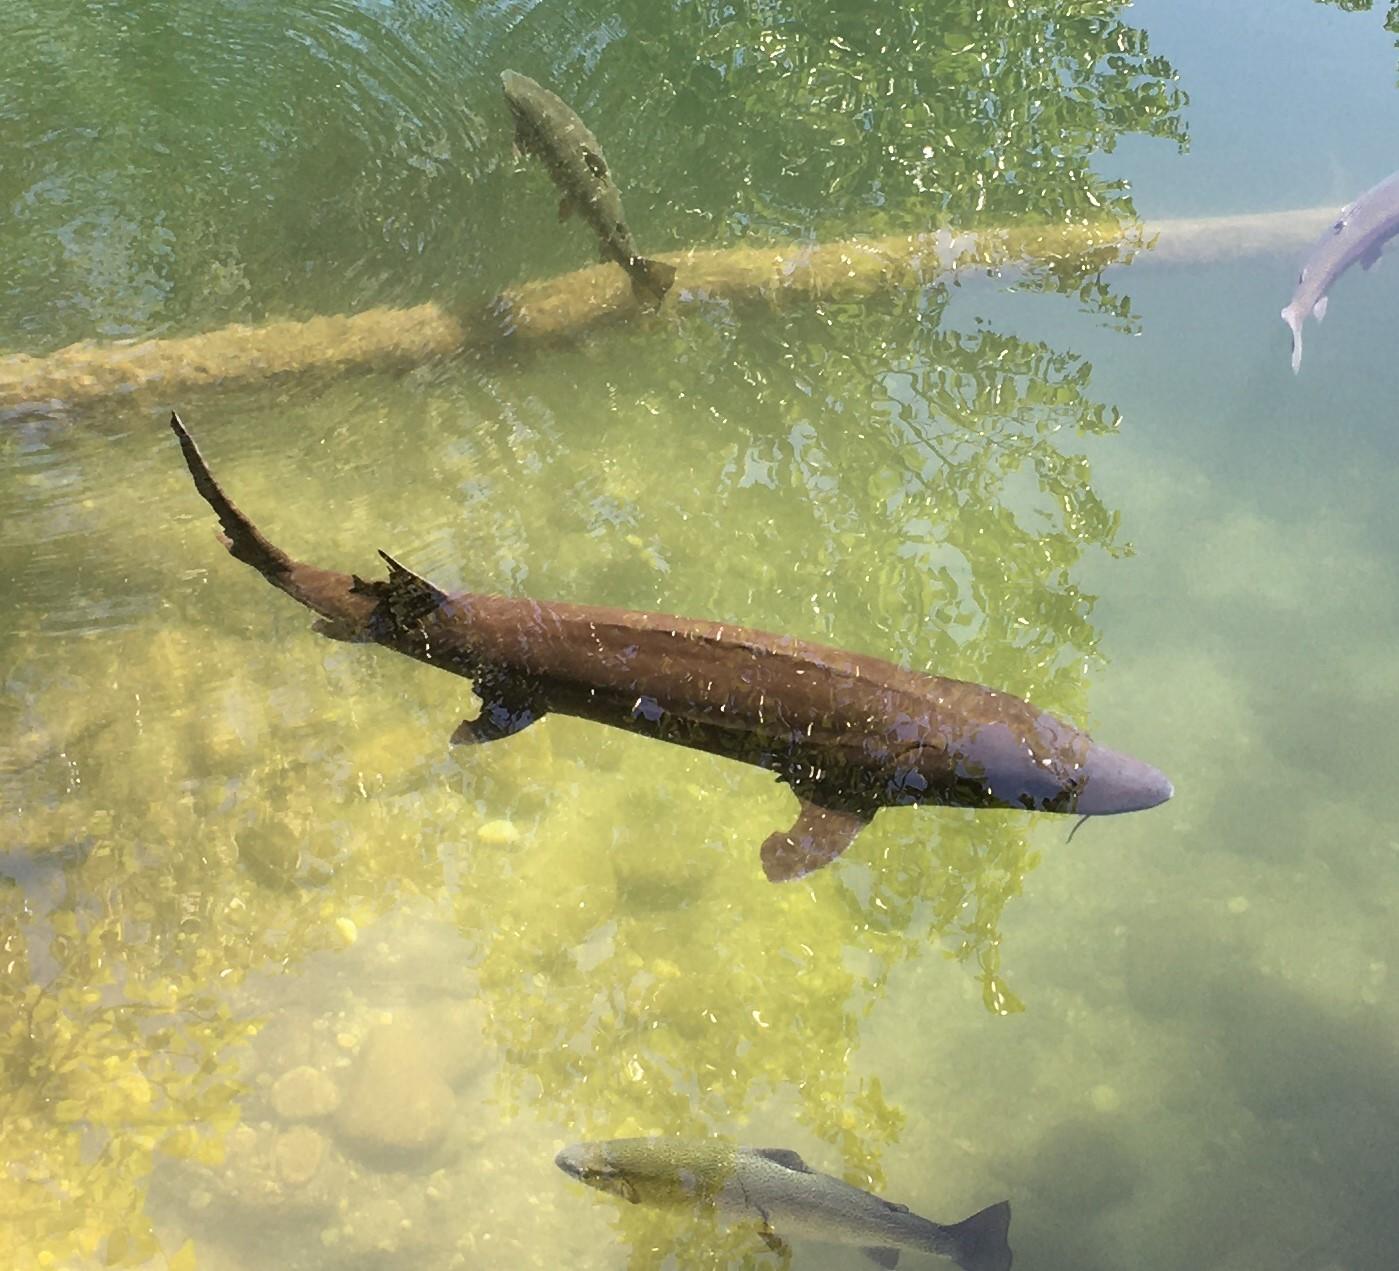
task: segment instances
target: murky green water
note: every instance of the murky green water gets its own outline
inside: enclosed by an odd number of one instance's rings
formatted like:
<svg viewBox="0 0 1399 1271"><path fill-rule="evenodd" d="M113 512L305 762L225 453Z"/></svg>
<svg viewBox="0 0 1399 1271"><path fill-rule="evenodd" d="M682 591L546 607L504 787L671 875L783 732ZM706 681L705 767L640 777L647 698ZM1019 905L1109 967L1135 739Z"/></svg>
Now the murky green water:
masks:
<svg viewBox="0 0 1399 1271"><path fill-rule="evenodd" d="M0 720L0 1259L7 1265L239 1268L780 1266L753 1232L624 1205L565 1178L551 1158L567 1141L638 1134L710 1135L798 1149L810 1163L946 1221L1008 1196L1017 1267L1072 1271L1376 1271L1394 1266L1399 841L1388 802L1399 678L1391 342L1399 300L1386 268L1343 280L1294 380L1280 321L1296 261L1112 269L1078 261L856 301L743 306L720 297L544 348L503 347L392 372L291 377L166 400L158 384L95 408L42 404L0 421ZM511 66L556 86L602 138L643 248L719 247L1119 215L1198 214L1344 202L1395 168L1395 53L1380 16L1309 4L845 4L192 4L11 3L0 7L9 63L0 97L0 350L20 352L427 301L462 312L510 285L582 267L596 251L536 166L515 170L497 73ZM446 739L475 704L465 684L381 650L322 641L299 609L221 551L163 422L178 407L233 497L290 553L327 566L370 573L381 546L444 585L715 617L830 642L1018 692L1169 772L1178 795L1160 810L1090 824L1069 844L1066 819L921 808L886 811L833 867L781 888L763 880L757 845L793 815L792 795L755 770L559 716L495 745L453 752ZM860 1252L797 1242L796 1266L862 1266Z"/></svg>

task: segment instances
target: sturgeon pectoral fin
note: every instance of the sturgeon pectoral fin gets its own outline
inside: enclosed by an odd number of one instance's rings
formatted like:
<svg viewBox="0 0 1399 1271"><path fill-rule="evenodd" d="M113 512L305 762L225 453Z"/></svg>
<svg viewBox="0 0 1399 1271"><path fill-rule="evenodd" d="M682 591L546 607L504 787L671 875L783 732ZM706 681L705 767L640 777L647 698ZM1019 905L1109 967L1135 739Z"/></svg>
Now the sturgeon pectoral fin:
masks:
<svg viewBox="0 0 1399 1271"><path fill-rule="evenodd" d="M870 815L827 808L802 798L799 814L790 831L771 834L761 847L761 859L764 871L770 882L784 882L799 878L830 863L848 848L856 835L869 823Z"/></svg>
<svg viewBox="0 0 1399 1271"><path fill-rule="evenodd" d="M462 721L449 739L453 745L479 744L512 736L521 731L542 716L544 712L528 704L498 699L484 702L476 719Z"/></svg>
<svg viewBox="0 0 1399 1271"><path fill-rule="evenodd" d="M1363 269L1368 271L1374 267L1382 258L1382 244L1376 244L1369 249L1361 256L1360 261Z"/></svg>
<svg viewBox="0 0 1399 1271"><path fill-rule="evenodd" d="M887 1247L866 1247L862 1251L868 1259L883 1268L896 1268L899 1261L900 1252L897 1248Z"/></svg>
<svg viewBox="0 0 1399 1271"><path fill-rule="evenodd" d="M569 196L564 196L560 201L558 209L558 220L561 222L565 221L575 212L575 205L573 200Z"/></svg>
<svg viewBox="0 0 1399 1271"><path fill-rule="evenodd" d="M1318 322L1323 321L1326 313L1329 301L1329 296L1322 296L1316 303L1313 308L1313 315Z"/></svg>

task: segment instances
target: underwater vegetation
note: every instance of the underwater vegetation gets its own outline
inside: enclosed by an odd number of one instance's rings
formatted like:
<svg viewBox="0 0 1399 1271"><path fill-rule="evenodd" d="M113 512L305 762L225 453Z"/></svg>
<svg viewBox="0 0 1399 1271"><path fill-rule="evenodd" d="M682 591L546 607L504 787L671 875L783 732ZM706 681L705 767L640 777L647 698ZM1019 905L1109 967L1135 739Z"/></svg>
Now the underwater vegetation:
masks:
<svg viewBox="0 0 1399 1271"><path fill-rule="evenodd" d="M347 1255L469 1263L491 1205L415 1211L369 1203L424 1168L449 1200L453 1168L500 1160L490 1201L506 1214L548 1154L511 1155L509 1127L534 1121L575 1138L734 1132L780 1105L852 1183L875 1189L906 1120L898 1100L855 1060L862 1034L897 968L929 959L964 964L989 1013L1018 1012L1000 921L1039 863L1031 823L953 810L871 826L864 860L780 891L754 878L750 857L788 798L761 775L559 718L465 764L443 745L440 677L313 641L299 615L271 613L256 579L212 585L207 524L141 416L118 405L81 430L6 429L0 563L13 600L3 624L0 915L0 1207L8 1266L193 1264L238 1228L281 1233L288 1266L341 1265ZM627 5L622 28L581 15L566 41L541 38L556 4L480 41L482 18L422 5L291 15L267 3L193 11L22 13L9 102L28 139L4 166L0 246L15 266L0 303L5 345L31 349L495 291L564 268L574 252L543 208L506 215L497 59L541 74L608 127L608 154L628 176L627 209L663 246L927 226L930 203L957 225L1133 215L1125 188L1094 173L1091 158L1131 132L1184 141L1175 74L1113 5L1056 4L987 14L959 0L913 16L884 0L852 13L815 5ZM536 358L440 363L304 394L244 386L218 413L239 420L231 482L246 505L276 500L285 538L355 560L388 534L443 581L499 590L734 616L986 684L1082 721L1100 634L1079 572L1088 553L1125 554L1118 511L1096 492L1089 454L1120 426L1083 357L1035 338L944 323L949 290L939 285L866 303L832 299L787 315L713 301L688 322L593 336ZM286 1041L279 986L353 955L392 966L392 919L421 912L459 943L433 994L478 1009L487 1076L390 1066L399 1004L374 979L298 1009L316 1043ZM354 1110L394 1083L428 1090L453 1132L412 1157ZM1132 305L1083 254L1036 269L1029 283L1130 330ZM637 1267L661 1264L675 1228L632 1212L621 1220ZM303 1103L279 1109L273 1091L299 1068ZM388 473L409 502L384 511ZM519 1243L514 1266L553 1256Z"/></svg>
<svg viewBox="0 0 1399 1271"><path fill-rule="evenodd" d="M869 1185L903 1118L877 1079L850 1070L847 1059L892 970L938 943L974 969L992 1011L1020 1009L1003 971L998 918L1036 862L1027 827L950 811L935 823L878 828L865 864L814 890L756 888L750 853L785 797L762 779L680 751L658 764L644 739L597 743L587 723L556 718L463 765L444 746L439 676L333 645L309 675L293 663L318 648L299 615L269 616L257 580L209 583L187 562L217 551L197 514L177 529L168 559L184 579L169 607L164 530L116 498L92 508L116 548L119 580L77 564L92 629L28 650L6 682L12 735L31 739L7 766L24 797L5 803L19 884L5 893L15 1001L46 1004L7 1033L25 1081L9 1089L34 1174L5 1179L24 1248L83 1249L149 1250L153 1236L141 1188L154 1164L185 1153L214 1169L248 1092L244 1041L265 1015L237 986L250 971L300 965L417 896L467 941L455 988L488 1006L487 1035L503 1057L491 1084L507 1105L551 1110L582 1135L665 1131L696 1134L742 1124L774 1097L793 1098L795 1114ZM1094 496L1086 464L1058 450L1061 436L1115 428L1113 414L1084 395L1086 368L1069 357L1000 337L929 336L927 367L911 362L896 399L839 355L824 383L842 405L862 398L897 422L888 442L790 421L795 446L724 421L680 444L713 465L738 506L759 507L777 486L809 492L782 516L832 640L853 634L824 561L840 558L875 581L864 602L901 657L1011 684L1068 713L1082 711L1082 658L1092 659L1097 637L1071 571L1088 548L1116 549L1117 518ZM568 541L571 554L541 563L537 585L570 589L589 576L643 600L678 586L721 613L767 575L755 560L719 579L687 544L723 540L732 514L701 489L678 486L654 509L603 458L649 417L640 369L591 459L562 444L556 426L571 417L567 367L558 381L539 382L494 485L519 465L575 494L539 507L511 500L491 524L467 521L449 555L492 562L538 541ZM498 434L433 427L418 436L422 468L479 475L498 469ZM172 1073L158 1045L133 1045L131 1002L161 1001L156 1020L188 1054ZM770 356L755 330L735 380L715 382L707 400L743 420L743 375ZM1032 520L997 500L1024 471L1043 493ZM291 537L320 533L312 496L279 512ZM682 375L708 380L717 364L708 342L679 359ZM78 1189L67 1166L96 1135L108 1144ZM153 454L145 472L162 498L187 497ZM368 507L344 528L365 546L380 534ZM489 395L454 382L438 391L489 408ZM1010 588L1025 598L1021 622L1008 622L1000 600ZM758 396L796 400L768 369ZM683 804L693 808L683 833L657 833ZM61 921L34 900L35 879L45 879ZM814 1067L768 1039L799 1036ZM71 1048L61 1080L32 1075ZM124 1080L150 1095L150 1105L119 1100ZM920 631L903 621L911 603L930 615ZM37 1186L39 1170L65 1180L65 1191ZM824 326L811 323L806 344L819 353ZM643 1242L648 1216L626 1216ZM91 1223L71 1224L78 1196Z"/></svg>

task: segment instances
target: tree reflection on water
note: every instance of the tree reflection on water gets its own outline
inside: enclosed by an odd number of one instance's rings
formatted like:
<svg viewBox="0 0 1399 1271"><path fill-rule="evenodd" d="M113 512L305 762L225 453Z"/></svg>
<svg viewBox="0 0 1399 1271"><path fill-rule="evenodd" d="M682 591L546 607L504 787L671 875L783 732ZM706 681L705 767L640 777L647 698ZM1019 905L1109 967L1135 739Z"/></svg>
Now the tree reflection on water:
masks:
<svg viewBox="0 0 1399 1271"><path fill-rule="evenodd" d="M831 1149L822 1166L872 1185L903 1121L896 1101L857 1059L862 1023L896 968L936 944L974 968L990 1011L1020 1009L1001 966L1000 916L1035 864L1028 818L921 809L884 814L839 867L787 888L762 881L756 845L790 814L790 796L752 772L560 719L492 748L445 756L459 701L432 672L310 642L301 619L207 545L208 518L193 508L174 452L140 437L53 439L41 473L14 440L0 453L28 534L3 537L5 567L26 580L9 613L3 822L14 884L0 891L3 984L0 1203L9 1217L14 1265L92 1255L131 1265L155 1249L144 1189L157 1158L216 1159L240 1108L234 1054L253 1023L229 1008L228 989L254 969L297 965L417 895L446 911L477 953L472 967L504 1057L499 1092L576 1139L643 1131L732 1134L782 1105ZM1075 571L1086 550L1121 551L1118 514L1096 495L1082 441L1114 432L1117 413L1091 396L1091 366L1066 349L944 323L944 287L870 303L761 314L718 303L684 322L611 333L512 365L449 367L288 406L273 390L241 400L216 445L250 453L228 486L278 543L319 564L367 567L371 546L413 540L476 586L726 618L830 641L1007 689L1080 721L1098 636ZM544 4L492 32L492 60L552 79L604 135L647 245L927 227L931 210L962 226L1133 215L1126 190L1092 171L1094 157L1128 132L1185 139L1174 73L1112 4L939 5L675 4L633 2L606 18ZM264 310L299 301L293 258L266 269L266 218L242 204L240 182L264 151L277 170L276 215L301 218L319 295L346 278L340 309L363 303L405 258L369 226L408 221L433 193L417 178L368 218L322 199L328 161L308 166L300 203L295 168L318 138L289 129L238 133L226 169L197 184L191 154L218 120L195 103L190 127L169 126L162 248L134 274L110 254L86 267L103 324L187 322L189 265L212 238ZM499 114L485 73L463 88L463 117L413 116L473 135L456 218L474 225L476 257L536 276L567 265L578 244L534 207L500 218L503 186L473 128ZM1091 256L1044 267L1032 280L1121 325L1132 317ZM6 327L36 344L71 337L72 312L27 307L25 281ZM662 1259L675 1228L634 1210L623 1226L639 1266ZM29 128L77 125L23 74L15 91ZM269 118L285 108L287 69L273 47L252 69ZM336 1262L310 1229L287 1236L300 1266ZM93 71L80 41L46 49L79 84ZM411 103L414 80L396 42L394 93L361 101ZM431 58L457 29L413 26L414 57ZM424 291L444 281L440 254L404 266ZM112 118L145 119L140 96L101 94ZM73 189L83 194L87 146L60 153ZM253 5L237 17L282 31L281 8ZM509 818L511 845L477 840L482 823ZM151 236L154 212L135 202L133 241ZM304 441L283 427L288 408L313 422ZM406 492L443 506L429 526ZM386 165L413 129L372 153ZM87 621L67 624L77 583ZM374 59L372 25L356 37Z"/></svg>

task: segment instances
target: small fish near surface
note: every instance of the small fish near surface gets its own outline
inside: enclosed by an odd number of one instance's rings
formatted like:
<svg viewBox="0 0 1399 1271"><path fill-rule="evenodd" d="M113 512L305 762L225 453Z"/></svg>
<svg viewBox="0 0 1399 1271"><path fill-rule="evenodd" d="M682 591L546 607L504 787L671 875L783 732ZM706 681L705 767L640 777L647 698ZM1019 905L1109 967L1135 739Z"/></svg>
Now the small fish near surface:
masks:
<svg viewBox="0 0 1399 1271"><path fill-rule="evenodd" d="M1013 1261L1007 1238L1011 1214L1008 1200L990 1206L958 1223L945 1226L916 1215L905 1207L811 1169L797 1153L786 1149L736 1147L717 1140L642 1138L576 1144L562 1150L555 1163L574 1179L637 1204L708 1208L729 1222L753 1221L768 1248L782 1252L788 1238L804 1238L828 1243L857 1246L879 1267L897 1267L902 1250L947 1257L964 1271L1008 1271Z"/></svg>
<svg viewBox="0 0 1399 1271"><path fill-rule="evenodd" d="M1399 232L1399 173L1395 173L1360 196L1340 212L1337 218L1322 234L1305 261L1289 304L1280 313L1292 333L1291 365L1294 372L1299 371L1302 354L1302 327L1309 313L1321 322L1327 310L1329 288L1356 261L1367 271L1377 263L1387 242Z"/></svg>
<svg viewBox="0 0 1399 1271"><path fill-rule="evenodd" d="M508 70L502 73L502 86L514 120L516 150L542 160L561 194L560 221L578 211L597 234L603 259L617 262L629 275L637 301L658 305L672 286L676 271L669 263L641 257L624 216L620 194L595 136L572 108L559 97L527 76Z"/></svg>
<svg viewBox="0 0 1399 1271"><path fill-rule="evenodd" d="M552 713L569 715L748 763L772 772L798 796L800 809L791 830L772 833L760 848L763 870L773 882L798 878L835 860L882 807L920 803L1092 815L1142 810L1171 798L1172 784L1152 766L1101 746L1072 726L1017 697L975 684L907 670L880 659L729 624L611 608L464 592L449 595L382 552L389 576L370 580L297 562L267 540L222 491L177 414L170 420L197 490L217 514L228 551L320 617L314 629L336 639L376 643L471 680L482 706L477 718L460 723L452 742L482 744L509 737Z"/></svg>

